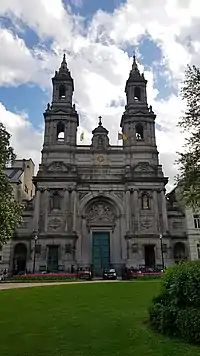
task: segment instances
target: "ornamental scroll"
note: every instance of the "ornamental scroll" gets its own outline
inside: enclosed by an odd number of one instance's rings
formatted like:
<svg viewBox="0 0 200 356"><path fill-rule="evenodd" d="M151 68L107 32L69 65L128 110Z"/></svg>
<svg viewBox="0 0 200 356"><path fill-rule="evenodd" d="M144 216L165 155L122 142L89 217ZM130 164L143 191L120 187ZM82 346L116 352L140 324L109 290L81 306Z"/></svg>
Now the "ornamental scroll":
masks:
<svg viewBox="0 0 200 356"><path fill-rule="evenodd" d="M115 213L113 208L112 205L106 202L96 202L89 206L86 213L87 224L88 226L95 225L112 225L114 228L115 222Z"/></svg>

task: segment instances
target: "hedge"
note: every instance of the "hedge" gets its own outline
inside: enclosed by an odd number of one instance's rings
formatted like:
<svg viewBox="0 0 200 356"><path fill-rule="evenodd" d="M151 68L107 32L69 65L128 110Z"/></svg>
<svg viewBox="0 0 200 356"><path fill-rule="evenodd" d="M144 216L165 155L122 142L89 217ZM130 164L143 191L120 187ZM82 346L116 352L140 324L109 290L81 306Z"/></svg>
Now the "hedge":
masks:
<svg viewBox="0 0 200 356"><path fill-rule="evenodd" d="M161 293L152 300L152 304L149 311L150 323L153 328L159 332L166 335L179 337L190 343L196 343L200 344L200 262L185 262L174 266L168 269L165 273L162 280Z"/></svg>

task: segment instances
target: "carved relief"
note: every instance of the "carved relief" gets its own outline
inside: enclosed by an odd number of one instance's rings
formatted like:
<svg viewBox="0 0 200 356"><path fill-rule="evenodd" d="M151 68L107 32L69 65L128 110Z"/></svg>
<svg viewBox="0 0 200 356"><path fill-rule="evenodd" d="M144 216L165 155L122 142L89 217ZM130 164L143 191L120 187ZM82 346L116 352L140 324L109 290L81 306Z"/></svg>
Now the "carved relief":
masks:
<svg viewBox="0 0 200 356"><path fill-rule="evenodd" d="M149 176L150 175L155 175L155 172L153 168L146 162L142 162L140 163L136 166L134 170L134 174L141 174L145 175L144 174Z"/></svg>
<svg viewBox="0 0 200 356"><path fill-rule="evenodd" d="M144 217L141 222L141 229L143 230L147 230L151 228L153 224L152 223L152 218L146 217Z"/></svg>
<svg viewBox="0 0 200 356"><path fill-rule="evenodd" d="M61 221L61 220L57 218L52 218L54 219L50 219L49 222L49 230L53 230L54 231L61 227L62 222Z"/></svg>
<svg viewBox="0 0 200 356"><path fill-rule="evenodd" d="M183 226L182 221L174 221L172 225L173 227L173 229L182 229Z"/></svg>
<svg viewBox="0 0 200 356"><path fill-rule="evenodd" d="M48 171L57 171L68 172L68 167L64 164L62 163L64 162L57 161L59 162L54 162L48 167Z"/></svg>
<svg viewBox="0 0 200 356"><path fill-rule="evenodd" d="M91 222L98 221L111 222L114 220L115 216L113 209L111 205L105 202L96 202L88 209L87 214L87 220L89 220Z"/></svg>

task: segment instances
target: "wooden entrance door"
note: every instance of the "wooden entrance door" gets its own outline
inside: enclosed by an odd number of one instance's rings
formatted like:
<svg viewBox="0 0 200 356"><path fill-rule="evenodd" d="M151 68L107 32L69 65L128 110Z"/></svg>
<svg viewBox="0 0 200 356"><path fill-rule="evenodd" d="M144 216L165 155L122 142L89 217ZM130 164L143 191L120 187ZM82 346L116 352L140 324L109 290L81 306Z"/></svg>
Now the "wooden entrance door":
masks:
<svg viewBox="0 0 200 356"><path fill-rule="evenodd" d="M58 250L59 246L53 245L51 246L49 246L48 250L48 254L47 267L49 272L57 272L58 270Z"/></svg>
<svg viewBox="0 0 200 356"><path fill-rule="evenodd" d="M108 268L110 265L110 236L109 232L94 232L92 235L92 260L93 270L94 276L102 276L103 270L104 268Z"/></svg>
<svg viewBox="0 0 200 356"><path fill-rule="evenodd" d="M146 268L150 268L154 269L155 267L155 246L153 245L146 245L144 246L145 250L145 266Z"/></svg>

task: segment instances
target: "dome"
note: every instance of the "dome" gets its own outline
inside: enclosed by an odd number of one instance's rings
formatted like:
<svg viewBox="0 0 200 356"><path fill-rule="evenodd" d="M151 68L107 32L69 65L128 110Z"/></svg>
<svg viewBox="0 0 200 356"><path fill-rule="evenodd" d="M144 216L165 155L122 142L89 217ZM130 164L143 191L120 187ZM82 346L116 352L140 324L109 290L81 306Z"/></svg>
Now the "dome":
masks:
<svg viewBox="0 0 200 356"><path fill-rule="evenodd" d="M102 126L101 117L99 117L99 120L98 127L95 128L92 132L93 136L95 134L103 134L107 135L108 134L108 130Z"/></svg>

